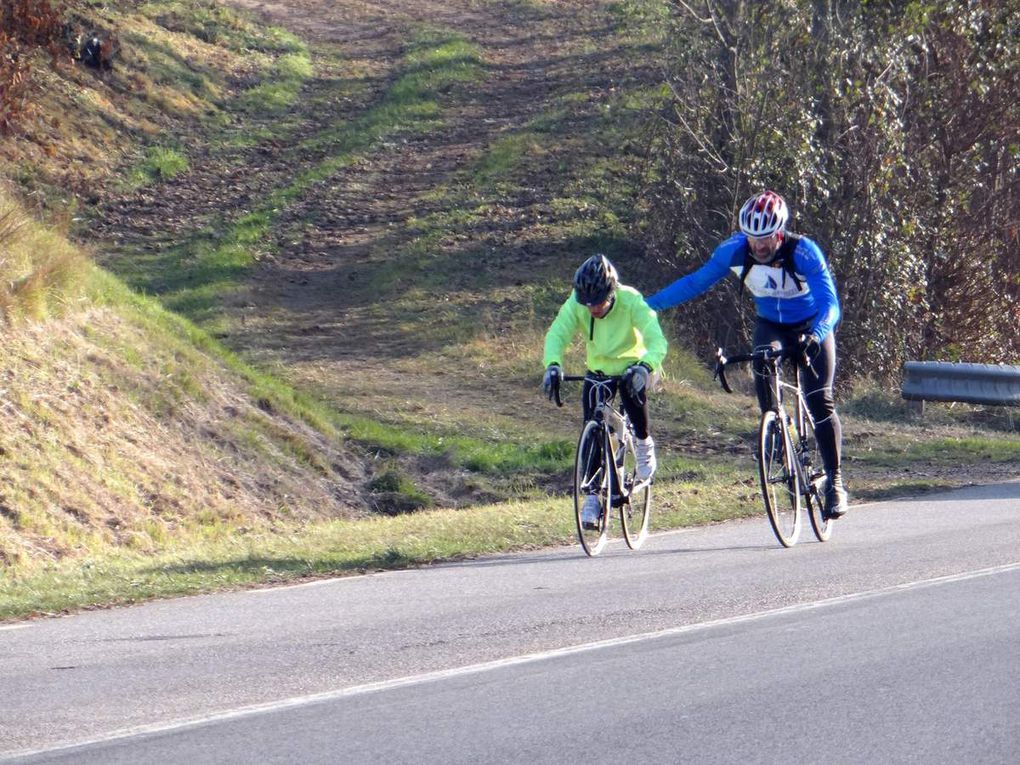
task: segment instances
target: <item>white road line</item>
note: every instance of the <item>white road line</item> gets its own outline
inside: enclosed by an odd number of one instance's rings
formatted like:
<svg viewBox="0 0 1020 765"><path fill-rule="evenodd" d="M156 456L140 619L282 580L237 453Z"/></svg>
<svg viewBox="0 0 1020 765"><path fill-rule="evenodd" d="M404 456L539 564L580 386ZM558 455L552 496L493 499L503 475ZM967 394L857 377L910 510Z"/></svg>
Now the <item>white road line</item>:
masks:
<svg viewBox="0 0 1020 765"><path fill-rule="evenodd" d="M90 739L51 747L0 754L0 761L83 748L130 738L182 730L261 714L286 710L339 699L433 682L598 650L697 632L705 630L831 607L908 591L981 578L1020 570L1020 561L989 568L922 580L744 615L730 617L628 636L604 640L455 668L252 705L197 717L124 729Z"/></svg>
<svg viewBox="0 0 1020 765"><path fill-rule="evenodd" d="M13 624L11 625L0 625L0 631L9 631L29 628L33 625L29 624Z"/></svg>

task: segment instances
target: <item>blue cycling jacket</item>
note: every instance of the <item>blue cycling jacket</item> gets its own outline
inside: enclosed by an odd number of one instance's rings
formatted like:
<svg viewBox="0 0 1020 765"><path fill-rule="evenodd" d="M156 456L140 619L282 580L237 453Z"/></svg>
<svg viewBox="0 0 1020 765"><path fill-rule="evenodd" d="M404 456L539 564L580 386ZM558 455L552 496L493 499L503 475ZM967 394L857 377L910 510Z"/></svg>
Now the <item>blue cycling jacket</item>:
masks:
<svg viewBox="0 0 1020 765"><path fill-rule="evenodd" d="M810 331L821 343L840 320L841 310L832 276L822 252L815 242L805 237L798 237L792 253L794 280L778 261L768 265L752 264L744 283L754 299L758 316L771 322L790 325L811 322ZM647 299L647 303L653 310L658 311L682 304L706 292L730 271L740 279L749 251L746 235L737 232L719 245L710 258L701 268L681 278Z"/></svg>

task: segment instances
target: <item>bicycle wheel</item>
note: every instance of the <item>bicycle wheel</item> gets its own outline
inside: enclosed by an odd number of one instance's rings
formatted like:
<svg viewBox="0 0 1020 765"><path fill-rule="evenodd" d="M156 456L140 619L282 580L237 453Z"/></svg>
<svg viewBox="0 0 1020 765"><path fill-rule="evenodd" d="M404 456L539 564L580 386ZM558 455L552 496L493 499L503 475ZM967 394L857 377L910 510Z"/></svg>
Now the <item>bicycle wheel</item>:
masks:
<svg viewBox="0 0 1020 765"><path fill-rule="evenodd" d="M820 542L825 542L830 539L834 523L833 519L824 515L824 489L827 483L827 479L823 474L806 496L809 518L815 535Z"/></svg>
<svg viewBox="0 0 1020 765"><path fill-rule="evenodd" d="M799 416L800 428L800 443L798 447L798 453L807 488L804 497L810 522L816 538L821 542L827 542L831 536L834 521L824 516L824 498L827 479L823 469L812 420L806 412L801 412Z"/></svg>
<svg viewBox="0 0 1020 765"><path fill-rule="evenodd" d="M637 550L648 536L651 505L651 481L638 483L636 477L636 456L632 438L628 438L619 446L618 457L622 457L617 463L622 465L621 471L624 488L628 495L620 506L620 514L625 541L630 549ZM634 490L636 484L638 489Z"/></svg>
<svg viewBox="0 0 1020 765"><path fill-rule="evenodd" d="M778 540L785 548L796 544L801 528L801 509L800 494L791 455L789 435L785 423L770 409L763 414L760 427L758 445L760 483L766 511L771 525Z"/></svg>
<svg viewBox="0 0 1020 765"><path fill-rule="evenodd" d="M590 556L598 555L607 543L608 499L609 482L606 478L606 463L604 458L605 442L605 430L601 423L589 420L585 425L579 439L575 461L574 482L574 506L576 526L580 543L586 554ZM586 529L582 521L582 508L589 494L598 497L601 510L597 529Z"/></svg>

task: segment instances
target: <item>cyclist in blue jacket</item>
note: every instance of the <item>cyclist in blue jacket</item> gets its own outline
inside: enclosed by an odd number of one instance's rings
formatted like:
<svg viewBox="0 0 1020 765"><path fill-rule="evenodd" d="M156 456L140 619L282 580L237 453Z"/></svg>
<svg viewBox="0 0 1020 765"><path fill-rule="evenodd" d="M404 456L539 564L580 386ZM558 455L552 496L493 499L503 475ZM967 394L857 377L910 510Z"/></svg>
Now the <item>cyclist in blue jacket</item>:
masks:
<svg viewBox="0 0 1020 765"><path fill-rule="evenodd" d="M818 446L828 478L825 500L825 513L831 517L840 517L847 512L847 500L840 469L842 434L840 421L835 409L833 386L836 364L835 328L841 317L841 310L833 279L824 255L813 240L786 231L789 214L784 198L772 191L765 191L748 199L739 212L739 230L717 246L709 260L699 269L677 280L648 299L648 304L655 312L682 304L704 293L731 271L753 295L757 313L754 343L756 347L772 345L800 349L799 357L810 359L810 367L799 363L802 388L815 423ZM763 412L769 407L770 390L763 366L757 365L755 372L756 393Z"/></svg>

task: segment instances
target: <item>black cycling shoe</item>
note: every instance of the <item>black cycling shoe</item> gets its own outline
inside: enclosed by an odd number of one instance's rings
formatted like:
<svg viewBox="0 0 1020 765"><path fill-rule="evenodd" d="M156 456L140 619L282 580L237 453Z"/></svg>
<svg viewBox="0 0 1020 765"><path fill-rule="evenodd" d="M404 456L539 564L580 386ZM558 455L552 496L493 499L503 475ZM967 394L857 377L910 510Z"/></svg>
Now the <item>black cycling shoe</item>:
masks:
<svg viewBox="0 0 1020 765"><path fill-rule="evenodd" d="M841 478L838 474L830 479L825 491L825 496L824 515L830 519L836 519L840 518L846 514L848 510L848 506L847 493L843 487Z"/></svg>

